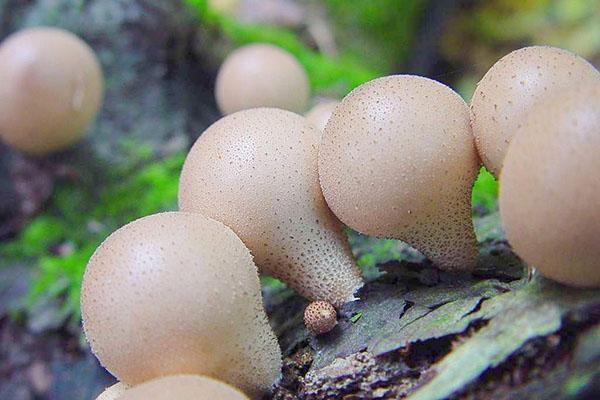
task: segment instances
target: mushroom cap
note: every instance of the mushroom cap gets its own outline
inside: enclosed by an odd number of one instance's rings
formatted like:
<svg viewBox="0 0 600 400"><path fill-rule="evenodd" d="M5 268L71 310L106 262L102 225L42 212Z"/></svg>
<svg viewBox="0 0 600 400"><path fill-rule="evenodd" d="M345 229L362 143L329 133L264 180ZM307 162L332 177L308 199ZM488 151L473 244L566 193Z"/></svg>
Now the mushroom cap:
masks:
<svg viewBox="0 0 600 400"><path fill-rule="evenodd" d="M278 47L268 44L252 44L237 49L229 55L222 65L218 73L215 90L217 103L222 113L227 114L242 110L259 107L275 107L296 112L304 112L307 106L310 91L308 77L302 65L288 52Z"/></svg>
<svg viewBox="0 0 600 400"><path fill-rule="evenodd" d="M121 398L120 396L130 387L120 382L117 383L105 389L95 400L117 400Z"/></svg>
<svg viewBox="0 0 600 400"><path fill-rule="evenodd" d="M584 59L563 49L547 46L532 46L513 51L494 64L478 84L471 102L471 110L472 126L479 154L486 168L497 177L500 173L507 148L513 136L535 103L549 96L554 96L576 83L583 82L591 83L600 81L600 73Z"/></svg>
<svg viewBox="0 0 600 400"><path fill-rule="evenodd" d="M281 353L264 311L257 271L249 251L232 231L220 223L198 214L167 212L141 218L117 230L101 244L89 261L82 284L81 301L84 330L93 352L104 366L122 382L133 385L164 375L187 373L208 375L235 385L253 397L269 389L280 375Z"/></svg>
<svg viewBox="0 0 600 400"><path fill-rule="evenodd" d="M517 253L528 263L538 268L542 274L561 283L582 287L600 287L600 190L600 88L600 84L590 86L580 85L558 94L533 108L529 116L517 131L509 147L500 179L499 205L503 224L509 241Z"/></svg>
<svg viewBox="0 0 600 400"><path fill-rule="evenodd" d="M404 75L398 75L375 79L360 86L347 95L337 107L325 129L319 155L319 173L324 196L335 215L348 226L365 234L404 240L422 252L440 267L447 269L468 269L474 266L477 255L477 246L471 216L470 192L479 168L479 162L470 128L468 107L459 95L443 84L423 77Z"/></svg>
<svg viewBox="0 0 600 400"><path fill-rule="evenodd" d="M314 106L310 111L306 113L306 119L315 127L321 132L323 132L327 123L336 107L340 102L336 100L329 100L320 103Z"/></svg>
<svg viewBox="0 0 600 400"><path fill-rule="evenodd" d="M277 109L259 108L235 113L221 119L208 128L199 138L188 155L181 174L179 192L179 206L183 211L198 212L222 222L234 230L254 255L257 264L263 272L281 279L299 293L311 300L323 299L338 305L354 299L353 293L363 284L360 272L356 266L341 225L326 205L318 182L317 161L320 133L302 117L291 112Z"/></svg>
<svg viewBox="0 0 600 400"><path fill-rule="evenodd" d="M137 386L126 391L118 400L228 400L248 400L248 397L231 386L223 382L203 376L191 375L174 375L155 379Z"/></svg>
<svg viewBox="0 0 600 400"><path fill-rule="evenodd" d="M307 306L304 313L304 322L309 331L314 335L320 335L331 331L337 324L337 314L335 308L329 303L325 301L314 301Z"/></svg>
<svg viewBox="0 0 600 400"><path fill-rule="evenodd" d="M95 117L101 105L103 94L103 79L100 65L92 49L84 42L72 33L58 28L41 27L22 30L12 35L0 45L0 115L0 137L9 145L23 152L34 155L42 155L67 148L81 138L88 126Z"/></svg>

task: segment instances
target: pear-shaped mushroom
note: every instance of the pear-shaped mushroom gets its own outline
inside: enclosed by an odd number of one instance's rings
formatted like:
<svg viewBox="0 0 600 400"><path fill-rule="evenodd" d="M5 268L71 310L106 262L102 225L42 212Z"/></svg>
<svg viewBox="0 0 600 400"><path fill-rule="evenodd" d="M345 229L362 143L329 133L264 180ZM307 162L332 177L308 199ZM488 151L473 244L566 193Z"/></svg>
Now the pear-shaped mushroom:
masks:
<svg viewBox="0 0 600 400"><path fill-rule="evenodd" d="M223 382L203 376L191 375L174 375L152 380L137 386L126 391L122 396L117 399L122 400L228 400L249 400L245 395L227 384ZM238 368L238 365L231 365L230 368Z"/></svg>
<svg viewBox="0 0 600 400"><path fill-rule="evenodd" d="M536 103L548 97L559 96L560 92L578 83L591 84L600 81L600 74L592 65L582 58L563 49L547 46L532 46L513 51L494 64L478 84L471 102L472 118L472 127L480 157L488 170L498 177L502 167L507 148L513 136Z"/></svg>
<svg viewBox="0 0 600 400"><path fill-rule="evenodd" d="M117 383L105 389L95 400L116 400L120 399L123 394L130 386L124 384L118 381Z"/></svg>
<svg viewBox="0 0 600 400"><path fill-rule="evenodd" d="M336 107L339 103L339 101L330 99L329 100L323 101L314 106L310 111L306 113L306 119L321 132L323 132L327 123Z"/></svg>
<svg viewBox="0 0 600 400"><path fill-rule="evenodd" d="M275 107L296 112L301 112L305 111L308 101L310 90L307 74L301 64L295 59L293 55L282 49L273 45L260 43L248 45L238 49L229 55L222 65L217 76L215 89L217 103L222 113L227 114L242 110L259 107Z"/></svg>
<svg viewBox="0 0 600 400"><path fill-rule="evenodd" d="M0 137L8 144L21 151L34 155L42 155L67 148L80 138L96 115L101 105L103 90L102 71L95 55L89 46L72 33L56 28L41 27L28 29L13 34L0 45Z"/></svg>
<svg viewBox="0 0 600 400"><path fill-rule="evenodd" d="M251 396L256 396L269 389L280 374L281 356L277 341L268 323L263 307L257 271L249 251L232 231L220 223L198 214L168 212L141 218L117 230L102 243L89 261L82 284L81 301L84 330L93 351L103 365L121 381L133 385L164 375L184 373L193 373L211 376L237 386Z"/></svg>
<svg viewBox="0 0 600 400"><path fill-rule="evenodd" d="M312 300L325 300L337 306L354 299L353 293L363 284L360 273L355 264L341 224L327 207L319 185L317 167L318 148L320 133L301 116L285 110L263 108L242 111L223 118L207 129L199 138L187 156L180 179L179 206L184 211L198 212L222 222L233 229L252 252L258 265L263 272L281 279L302 295Z"/></svg>
<svg viewBox="0 0 600 400"><path fill-rule="evenodd" d="M417 76L399 75L376 79L360 86L347 95L337 107L326 127L320 149L319 164L320 181L327 202L337 217L347 225L365 234L404 240L422 252L441 268L456 270L473 268L478 250L471 217L470 195L479 167L479 162L470 128L468 107L458 94L439 82Z"/></svg>
<svg viewBox="0 0 600 400"><path fill-rule="evenodd" d="M508 149L500 179L499 205L503 224L509 241L515 250L526 262L535 267L544 275L561 283L582 287L600 287L600 169L600 83L593 85L577 85L550 98L534 107L517 131Z"/></svg>

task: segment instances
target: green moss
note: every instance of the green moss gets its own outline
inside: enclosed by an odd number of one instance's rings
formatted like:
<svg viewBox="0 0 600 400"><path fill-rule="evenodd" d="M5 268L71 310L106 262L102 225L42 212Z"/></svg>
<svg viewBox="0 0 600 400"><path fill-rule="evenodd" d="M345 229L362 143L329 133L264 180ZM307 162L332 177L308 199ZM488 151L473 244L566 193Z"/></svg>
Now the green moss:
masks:
<svg viewBox="0 0 600 400"><path fill-rule="evenodd" d="M176 208L178 178L184 159L184 154L179 154L163 160L154 161L142 167L133 164L117 167L105 178L109 183L97 193L89 185L62 185L56 188L54 195L45 212L38 216L24 229L15 241L0 244L1 264L25 262L37 266L30 291L24 304L24 311L30 310L41 302L58 298L64 300L58 313L68 317L73 325L79 325L79 293L84 269L90 257L98 245L114 230L137 218L161 211ZM146 149L142 146L132 154L131 160L146 158ZM62 251L52 251L53 247L61 245Z"/></svg>
<svg viewBox="0 0 600 400"><path fill-rule="evenodd" d="M485 207L487 211L493 211L496 207L498 192L498 184L494 176L483 167L482 167L473 188L472 197L472 204L475 206L481 206Z"/></svg>

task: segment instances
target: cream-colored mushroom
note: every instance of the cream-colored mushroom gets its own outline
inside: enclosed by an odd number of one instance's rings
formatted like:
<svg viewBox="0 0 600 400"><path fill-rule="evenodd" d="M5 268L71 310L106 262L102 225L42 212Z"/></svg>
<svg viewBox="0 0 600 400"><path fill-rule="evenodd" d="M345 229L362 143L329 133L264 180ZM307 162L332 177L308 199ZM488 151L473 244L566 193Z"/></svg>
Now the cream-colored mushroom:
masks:
<svg viewBox="0 0 600 400"><path fill-rule="evenodd" d="M81 303L84 329L93 352L104 366L122 382L133 385L164 375L187 373L207 375L234 385L252 396L257 396L270 388L280 374L281 356L277 341L268 323L263 307L257 271L249 251L232 231L220 223L198 214L168 212L141 218L117 230L102 243L88 263L82 284Z"/></svg>
<svg viewBox="0 0 600 400"><path fill-rule="evenodd" d="M321 102L314 106L310 111L306 113L306 119L321 132L323 132L328 121L336 107L339 103L339 101L330 99Z"/></svg>
<svg viewBox="0 0 600 400"><path fill-rule="evenodd" d="M422 252L441 268L454 270L463 270L473 268L478 254L471 216L470 195L479 167L479 162L470 128L468 107L458 94L439 82L417 76L399 75L375 79L355 89L338 105L326 127L320 149L319 166L321 185L328 204L342 222L365 234L404 240Z"/></svg>
<svg viewBox="0 0 600 400"><path fill-rule="evenodd" d="M261 107L275 107L296 112L301 112L305 111L308 101L310 89L307 75L304 69L293 55L278 47L268 44L252 44L237 49L227 57L220 69L217 77L215 90L217 103L222 113L227 114L246 109Z"/></svg>
<svg viewBox="0 0 600 400"><path fill-rule="evenodd" d="M570 89L559 93L534 107L517 131L508 149L500 179L499 205L503 224L509 241L515 250L526 262L535 267L544 275L561 283L582 287L600 287L600 174L600 83L593 85L575 85Z"/></svg>
<svg viewBox="0 0 600 400"><path fill-rule="evenodd" d="M184 211L198 212L220 221L233 229L250 249L261 271L281 279L299 293L311 300L325 300L337 306L354 299L354 292L363 285L360 273L355 264L341 225L327 207L318 182L317 156L320 133L301 116L285 110L262 108L235 113L219 120L202 134L187 156L180 179L179 206Z"/></svg>
<svg viewBox="0 0 600 400"><path fill-rule="evenodd" d="M95 117L101 105L103 92L103 80L101 68L96 57L91 48L74 34L57 28L42 27L27 29L13 34L0 45L0 137L8 144L18 150L34 155L42 155L67 148L81 138L88 126Z"/></svg>
<svg viewBox="0 0 600 400"><path fill-rule="evenodd" d="M472 126L479 154L486 168L497 177L500 173L507 148L513 136L522 124L524 119L530 112L532 107L539 101L549 97L559 96L562 91L578 83L590 84L600 81L600 74L594 67L581 57L562 49L546 46L532 46L513 51L494 64L478 84L471 102L472 117Z"/></svg>
<svg viewBox="0 0 600 400"><path fill-rule="evenodd" d="M249 398L231 386L223 382L203 376L191 375L174 375L152 380L137 386L126 391L118 400L224 400L246 400ZM231 365L230 368L237 368L237 365Z"/></svg>
<svg viewBox="0 0 600 400"><path fill-rule="evenodd" d="M95 400L119 400L123 394L130 386L124 384L118 381L117 383L105 389Z"/></svg>

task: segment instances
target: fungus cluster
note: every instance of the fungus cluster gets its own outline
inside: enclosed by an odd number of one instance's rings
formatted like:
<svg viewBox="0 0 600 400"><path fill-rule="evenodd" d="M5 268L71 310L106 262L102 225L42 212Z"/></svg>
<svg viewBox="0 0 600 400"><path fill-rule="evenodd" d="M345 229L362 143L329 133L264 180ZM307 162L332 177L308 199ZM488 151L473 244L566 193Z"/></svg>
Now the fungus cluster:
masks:
<svg viewBox="0 0 600 400"><path fill-rule="evenodd" d="M270 45L252 45L234 52L219 71L216 97L225 116L208 128L191 148L180 175L179 211L152 215L135 221L114 232L98 248L87 265L81 292L84 331L95 355L121 382L100 395L101 400L247 398L229 384L257 399L281 376L281 352L263 308L257 269L278 278L311 301L304 314L305 325L315 336L332 330L337 324L336 307L353 300L363 281L345 237L342 222L365 234L401 239L416 247L442 269L454 271L473 269L478 254L471 216L470 193L481 163L478 153L501 180L500 207L508 237L519 254L549 277L575 286L600 286L600 278L595 262L598 258L600 183L597 174L586 173L600 169L600 84L597 72L582 60L561 50L548 48L525 49L508 56L486 73L469 108L459 95L445 85L423 77L400 75L378 78L356 88L340 102L319 106L303 117L288 110L302 111L307 103L308 85L304 71L290 55ZM579 79L579 89L564 90L567 77ZM546 226L565 228L568 237Z"/></svg>
<svg viewBox="0 0 600 400"><path fill-rule="evenodd" d="M28 154L38 156L65 149L80 139L100 108L103 94L103 78L101 68L95 55L88 45L72 33L57 28L42 27L23 30L12 35L0 44L0 138L16 149Z"/></svg>

